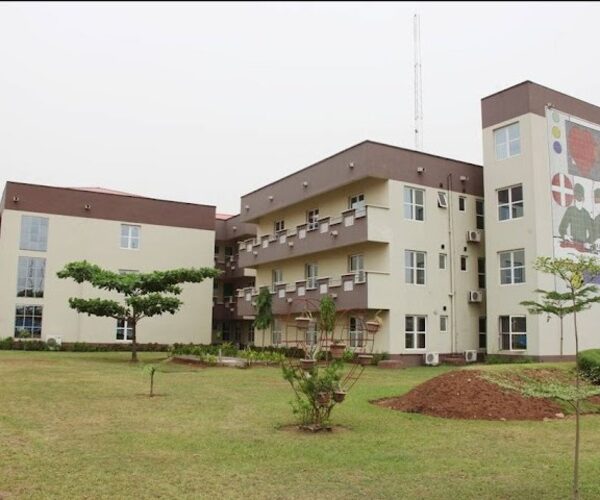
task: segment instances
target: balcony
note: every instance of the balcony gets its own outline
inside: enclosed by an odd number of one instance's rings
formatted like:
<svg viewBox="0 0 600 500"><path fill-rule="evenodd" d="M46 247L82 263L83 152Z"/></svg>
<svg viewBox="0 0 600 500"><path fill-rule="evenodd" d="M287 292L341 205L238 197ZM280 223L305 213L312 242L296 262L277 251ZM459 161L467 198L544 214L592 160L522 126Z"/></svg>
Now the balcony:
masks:
<svg viewBox="0 0 600 500"><path fill-rule="evenodd" d="M371 241L376 242L389 243L391 235L389 209L384 207L368 205L363 208L345 210L339 217L327 217L313 223L299 225L295 229L282 231L274 235L265 235L261 237L240 242L239 255L239 267L252 267L267 263L296 257Z"/></svg>
<svg viewBox="0 0 600 500"><path fill-rule="evenodd" d="M320 299L327 295L333 296L338 311L373 309L389 309L391 304L391 296L389 288L391 283L389 274L373 272L347 273L338 278L320 278L299 280L292 284L284 283L277 284L271 289L272 299L272 310L275 315L297 314L307 310L314 312L318 310ZM242 317L255 316L254 305L259 290L253 288L238 289L237 300L237 314Z"/></svg>
<svg viewBox="0 0 600 500"><path fill-rule="evenodd" d="M217 302L216 299L213 299L213 320L218 321L225 321L237 319L241 319L237 313L236 297L225 297L223 302Z"/></svg>
<svg viewBox="0 0 600 500"><path fill-rule="evenodd" d="M243 278L252 278L256 276L256 271L253 269L240 267L238 263L238 255L230 255L223 259L215 257L215 267L223 272L218 278L222 280L231 280Z"/></svg>

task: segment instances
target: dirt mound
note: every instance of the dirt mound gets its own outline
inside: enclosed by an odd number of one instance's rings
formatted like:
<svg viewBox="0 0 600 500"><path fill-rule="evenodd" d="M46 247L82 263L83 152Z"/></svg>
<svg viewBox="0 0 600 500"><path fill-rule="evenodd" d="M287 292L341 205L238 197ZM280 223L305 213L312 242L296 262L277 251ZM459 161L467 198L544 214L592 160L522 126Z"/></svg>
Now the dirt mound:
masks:
<svg viewBox="0 0 600 500"><path fill-rule="evenodd" d="M377 405L397 410L446 418L488 420L542 420L546 418L556 418L556 414L563 412L557 403L545 399L525 397L519 393L505 389L481 377L481 372L473 370L458 370L438 376L416 387L403 396L373 401Z"/></svg>

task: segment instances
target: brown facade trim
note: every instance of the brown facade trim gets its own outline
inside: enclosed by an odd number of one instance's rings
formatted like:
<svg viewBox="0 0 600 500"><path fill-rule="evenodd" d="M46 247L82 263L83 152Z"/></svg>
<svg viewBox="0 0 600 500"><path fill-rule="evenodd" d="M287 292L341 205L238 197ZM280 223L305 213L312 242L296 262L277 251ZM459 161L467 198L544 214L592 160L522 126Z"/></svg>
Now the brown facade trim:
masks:
<svg viewBox="0 0 600 500"><path fill-rule="evenodd" d="M196 229L215 230L215 207L213 206L153 199L136 196L129 196L67 188L63 188L14 182L7 182L0 210L12 210L95 219L110 220Z"/></svg>
<svg viewBox="0 0 600 500"><path fill-rule="evenodd" d="M247 239L256 235L257 230L255 225L243 222L240 219L240 215L238 214L226 219L219 219L217 218L215 227L216 233L216 240L221 242L242 240L243 239Z"/></svg>
<svg viewBox="0 0 600 500"><path fill-rule="evenodd" d="M482 113L482 128L486 128L528 113L533 113L544 117L547 104L561 111L595 123L600 123L600 107L543 86L530 81L526 81L496 93L482 99L481 105Z"/></svg>
<svg viewBox="0 0 600 500"><path fill-rule="evenodd" d="M370 141L366 141L243 196L241 202L241 220L245 222L254 221L264 215L369 177L401 181L422 186L447 189L476 196L483 196L483 170L481 166ZM417 171L420 166L423 172ZM449 186L450 175L452 180Z"/></svg>

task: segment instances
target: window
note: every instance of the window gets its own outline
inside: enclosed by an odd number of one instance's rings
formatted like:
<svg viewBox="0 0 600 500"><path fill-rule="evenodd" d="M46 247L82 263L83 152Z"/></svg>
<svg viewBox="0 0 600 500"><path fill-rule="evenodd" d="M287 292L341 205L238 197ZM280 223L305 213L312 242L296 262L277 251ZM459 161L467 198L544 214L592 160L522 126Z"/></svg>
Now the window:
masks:
<svg viewBox="0 0 600 500"><path fill-rule="evenodd" d="M497 190L498 206L498 215L500 221L514 219L523 217L524 213L523 194L522 184L508 188Z"/></svg>
<svg viewBox="0 0 600 500"><path fill-rule="evenodd" d="M282 231L285 230L285 221L283 220L279 220L274 222L274 232L277 233Z"/></svg>
<svg viewBox="0 0 600 500"><path fill-rule="evenodd" d="M253 324L250 324L248 327L248 334L247 338L248 344L254 344L255 340L255 329Z"/></svg>
<svg viewBox="0 0 600 500"><path fill-rule="evenodd" d="M276 284L284 282L283 281L283 273L281 269L276 269L272 270L272 282L273 288Z"/></svg>
<svg viewBox="0 0 600 500"><path fill-rule="evenodd" d="M487 321L485 316L480 316L478 326L479 337L479 341L478 343L479 349L487 349Z"/></svg>
<svg viewBox="0 0 600 500"><path fill-rule="evenodd" d="M466 272L467 270L467 256L463 255L461 255L460 258L460 271Z"/></svg>
<svg viewBox="0 0 600 500"><path fill-rule="evenodd" d="M349 208L355 210L356 214L360 214L364 213L365 209L365 199L364 194L358 194L349 198Z"/></svg>
<svg viewBox="0 0 600 500"><path fill-rule="evenodd" d="M476 201L475 199L476 223L476 228L479 229L484 229L484 200L478 199Z"/></svg>
<svg viewBox="0 0 600 500"><path fill-rule="evenodd" d="M406 187L404 189L404 209L405 219L423 221L424 219L424 190Z"/></svg>
<svg viewBox="0 0 600 500"><path fill-rule="evenodd" d="M448 316L444 315L443 315L441 316L440 317L440 333L447 333L448 327Z"/></svg>
<svg viewBox="0 0 600 500"><path fill-rule="evenodd" d="M23 215L21 219L20 250L45 251L47 250L48 227L48 218L35 216L29 216Z"/></svg>
<svg viewBox="0 0 600 500"><path fill-rule="evenodd" d="M233 297L235 293L234 284L232 283L223 283L223 297L225 298L229 297Z"/></svg>
<svg viewBox="0 0 600 500"><path fill-rule="evenodd" d="M46 258L26 257L20 256L18 263L17 297L43 297L44 291L44 279Z"/></svg>
<svg viewBox="0 0 600 500"><path fill-rule="evenodd" d="M443 208L447 208L448 206L447 192L438 192L438 197L437 199L438 207Z"/></svg>
<svg viewBox="0 0 600 500"><path fill-rule="evenodd" d="M405 349L425 349L426 345L426 316L419 316L407 315L405 318Z"/></svg>
<svg viewBox="0 0 600 500"><path fill-rule="evenodd" d="M36 305L16 305L14 337L18 338L41 338L43 307Z"/></svg>
<svg viewBox="0 0 600 500"><path fill-rule="evenodd" d="M524 249L504 252L499 252L500 264L500 284L516 284L525 282L525 266Z"/></svg>
<svg viewBox="0 0 600 500"><path fill-rule="evenodd" d="M405 279L406 283L412 284L425 285L425 262L426 256L425 252L405 250Z"/></svg>
<svg viewBox="0 0 600 500"><path fill-rule="evenodd" d="M305 264L305 269L306 287L309 289L313 289L317 287L318 265L315 263Z"/></svg>
<svg viewBox="0 0 600 500"><path fill-rule="evenodd" d="M519 351L527 349L526 316L500 316L500 326L501 346L501 350L507 350L511 351L515 350Z"/></svg>
<svg viewBox="0 0 600 500"><path fill-rule="evenodd" d="M233 255L233 247L231 246L226 246L224 250L225 250L225 257L229 257Z"/></svg>
<svg viewBox="0 0 600 500"><path fill-rule="evenodd" d="M443 253L440 253L439 256L439 269L443 270L446 269L447 265L447 254Z"/></svg>
<svg viewBox="0 0 600 500"><path fill-rule="evenodd" d="M308 326L307 330L306 331L306 343L311 346L313 346L317 344L318 340L318 333L316 323L315 321L311 321Z"/></svg>
<svg viewBox="0 0 600 500"><path fill-rule="evenodd" d="M349 347L364 347L364 333L362 327L362 322L358 318L354 317L349 317Z"/></svg>
<svg viewBox="0 0 600 500"><path fill-rule="evenodd" d="M355 274L355 282L364 282L366 278L364 268L364 258L362 254L354 255L349 256L348 260L348 264L349 272Z"/></svg>
<svg viewBox="0 0 600 500"><path fill-rule="evenodd" d="M220 247L215 245L214 249L214 253L216 257L220 252Z"/></svg>
<svg viewBox="0 0 600 500"><path fill-rule="evenodd" d="M481 289L485 289L486 287L485 261L485 258L479 257L478 260L478 287Z"/></svg>
<svg viewBox="0 0 600 500"><path fill-rule="evenodd" d="M125 320L117 320L116 333L116 340L133 340L133 327Z"/></svg>
<svg viewBox="0 0 600 500"><path fill-rule="evenodd" d="M466 208L466 198L461 196L459 198L459 211L463 211L464 212Z"/></svg>
<svg viewBox="0 0 600 500"><path fill-rule="evenodd" d="M282 321L274 317L271 329L272 337L271 341L273 346L274 345L280 345L282 341Z"/></svg>
<svg viewBox="0 0 600 500"><path fill-rule="evenodd" d="M121 248L126 249L139 249L140 231L141 227L138 225L121 224Z"/></svg>
<svg viewBox="0 0 600 500"><path fill-rule="evenodd" d="M494 131L494 137L496 156L496 160L502 160L519 155L521 151L520 136L520 129L518 122L498 129Z"/></svg>
<svg viewBox="0 0 600 500"><path fill-rule="evenodd" d="M307 230L312 230L317 229L318 225L319 215L319 209L312 209L314 210L309 210L307 213Z"/></svg>

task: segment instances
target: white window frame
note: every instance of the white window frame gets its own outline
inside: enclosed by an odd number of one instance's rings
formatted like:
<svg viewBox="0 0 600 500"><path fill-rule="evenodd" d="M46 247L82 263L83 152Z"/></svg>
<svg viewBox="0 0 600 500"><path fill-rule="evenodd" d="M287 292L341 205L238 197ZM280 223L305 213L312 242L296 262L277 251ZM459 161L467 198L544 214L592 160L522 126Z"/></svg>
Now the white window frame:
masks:
<svg viewBox="0 0 600 500"><path fill-rule="evenodd" d="M311 320L309 323L305 333L305 341L308 346L316 346L319 340L318 337L318 331L317 324L315 320Z"/></svg>
<svg viewBox="0 0 600 500"><path fill-rule="evenodd" d="M446 270L447 268L447 254L445 253L439 253L438 256L438 268L441 270Z"/></svg>
<svg viewBox="0 0 600 500"><path fill-rule="evenodd" d="M318 268L318 264L313 262L314 263L305 263L305 269L306 289L317 289Z"/></svg>
<svg viewBox="0 0 600 500"><path fill-rule="evenodd" d="M19 248L22 250L46 252L48 244L48 235L49 219L46 217L23 215L21 217L20 240L20 244Z"/></svg>
<svg viewBox="0 0 600 500"><path fill-rule="evenodd" d="M320 209L316 208L307 211L306 215L307 227L307 231L311 231L317 229L319 225L319 210Z"/></svg>
<svg viewBox="0 0 600 500"><path fill-rule="evenodd" d="M366 279L366 275L364 269L364 254L356 254L348 256L348 273L354 273L356 283L363 283Z"/></svg>
<svg viewBox="0 0 600 500"><path fill-rule="evenodd" d="M427 257L426 252L413 250L405 250L405 283L421 286L426 286L426 277ZM422 266L418 266L418 256L422 254ZM422 271L422 283L419 283L419 271Z"/></svg>
<svg viewBox="0 0 600 500"><path fill-rule="evenodd" d="M277 318L274 318L271 327L271 343L275 346L279 346L282 342L282 327L281 329L282 324L281 320Z"/></svg>
<svg viewBox="0 0 600 500"><path fill-rule="evenodd" d="M276 220L274 223L274 233L277 234L285 230L285 220L283 219L279 219L281 220Z"/></svg>
<svg viewBox="0 0 600 500"><path fill-rule="evenodd" d="M425 190L408 186L404 186L404 216L405 220L411 220L421 222L425 221ZM416 200L417 193L421 193L422 201L423 202L419 203ZM421 218L418 218L420 208L420 212Z"/></svg>
<svg viewBox="0 0 600 500"><path fill-rule="evenodd" d="M348 320L349 342L349 347L354 348L360 348L365 345L365 341L364 330L362 327L363 323L361 319L357 317L351 316Z"/></svg>
<svg viewBox="0 0 600 500"><path fill-rule="evenodd" d="M458 201L458 208L460 212L465 212L466 210L466 201L467 201L466 197L463 196L459 196Z"/></svg>
<svg viewBox="0 0 600 500"><path fill-rule="evenodd" d="M522 184L517 184L496 190L497 214L499 223L505 221L519 219L524 217L524 192ZM515 201L513 198L513 190L518 188L521 188L521 199ZM508 202L500 202L500 193L507 190L508 196ZM508 217L504 218L501 218L502 208L508 208ZM513 215L514 211L520 204L521 214L519 215Z"/></svg>
<svg viewBox="0 0 600 500"><path fill-rule="evenodd" d="M527 340L527 317L524 315L500 315L498 320L499 338L499 350L507 352L525 352L527 349L528 338ZM525 336L525 348L520 347L516 348L513 347L514 342L513 338L519 336ZM525 330L523 331L514 330L515 324L513 323L513 319L524 319L525 323ZM502 322L502 318L508 318L508 331L503 331ZM508 338L508 349L504 348L504 338Z"/></svg>
<svg viewBox="0 0 600 500"><path fill-rule="evenodd" d="M439 208L443 208L444 209L448 208L448 196L446 192L442 191L438 191L437 198L437 203Z"/></svg>
<svg viewBox="0 0 600 500"><path fill-rule="evenodd" d="M141 225L127 224L121 224L120 235L120 249L136 250L140 250L141 229ZM136 232L137 230L137 234L133 234Z"/></svg>
<svg viewBox="0 0 600 500"><path fill-rule="evenodd" d="M405 337L404 349L408 351L424 351L427 346L427 315L405 315L405 323L404 327ZM410 335L412 338L412 343L413 347L407 347L407 341ZM419 320L423 319L424 330L419 330ZM408 318L412 318L413 325L411 330L408 327ZM419 340L422 338L423 347L419 347Z"/></svg>
<svg viewBox="0 0 600 500"><path fill-rule="evenodd" d="M355 215L363 215L366 209L365 198L364 193L360 193L349 197L349 201L348 206L349 209L355 209Z"/></svg>
<svg viewBox="0 0 600 500"><path fill-rule="evenodd" d="M247 343L250 344L254 345L255 341L255 330L254 323L253 325L252 323L248 325L247 339Z"/></svg>
<svg viewBox="0 0 600 500"><path fill-rule="evenodd" d="M444 334L448 332L448 316L446 315L440 315L440 333L444 333Z"/></svg>
<svg viewBox="0 0 600 500"><path fill-rule="evenodd" d="M133 327L128 324L130 323L126 320L115 320L117 321L116 325L115 336L116 341L121 342L128 342L132 341L133 337ZM118 338L120 333L123 338Z"/></svg>
<svg viewBox="0 0 600 500"><path fill-rule="evenodd" d="M42 257L19 256L17 274L17 297L43 298L44 294L45 277L46 259Z"/></svg>
<svg viewBox="0 0 600 500"><path fill-rule="evenodd" d="M498 262L500 274L499 278L500 280L499 282L501 286L520 285L526 283L525 249L516 249L514 250L510 250L498 252ZM519 266L515 266L515 253L522 252L523 254L522 265ZM505 254L510 254L510 262L509 266L505 267L502 266L503 256ZM510 281L503 284L503 278L502 278L504 270L510 270ZM515 269L522 269L522 281L515 281Z"/></svg>
<svg viewBox="0 0 600 500"><path fill-rule="evenodd" d="M494 137L494 143L495 157L497 161L500 161L521 155L520 126L519 122L515 122L505 126L495 129L493 133ZM516 136L511 137L511 131L513 131L516 130Z"/></svg>

